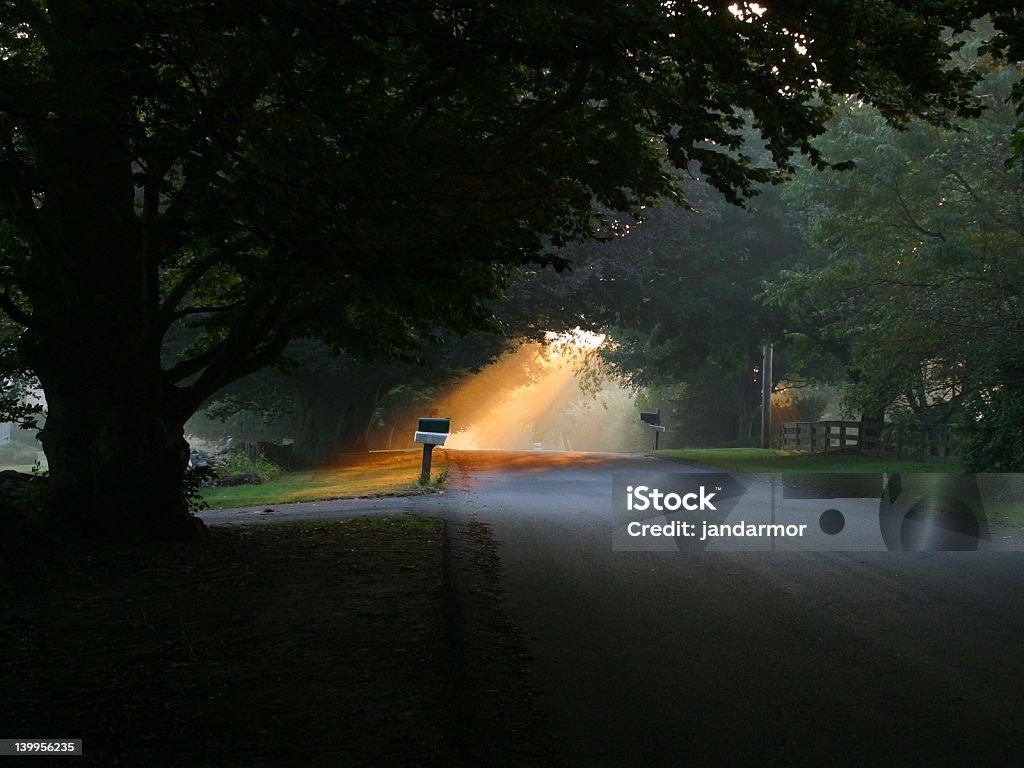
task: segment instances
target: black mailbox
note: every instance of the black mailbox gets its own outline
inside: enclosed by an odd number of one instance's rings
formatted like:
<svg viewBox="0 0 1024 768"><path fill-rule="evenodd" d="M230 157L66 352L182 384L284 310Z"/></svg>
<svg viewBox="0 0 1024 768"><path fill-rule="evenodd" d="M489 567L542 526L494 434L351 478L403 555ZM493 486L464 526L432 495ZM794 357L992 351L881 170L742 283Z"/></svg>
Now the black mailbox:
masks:
<svg viewBox="0 0 1024 768"><path fill-rule="evenodd" d="M419 418L414 438L415 442L420 443L438 445L443 445L450 431L450 419L446 418Z"/></svg>
<svg viewBox="0 0 1024 768"><path fill-rule="evenodd" d="M660 424L660 408L657 412L641 411L640 417L643 422L653 426Z"/></svg>

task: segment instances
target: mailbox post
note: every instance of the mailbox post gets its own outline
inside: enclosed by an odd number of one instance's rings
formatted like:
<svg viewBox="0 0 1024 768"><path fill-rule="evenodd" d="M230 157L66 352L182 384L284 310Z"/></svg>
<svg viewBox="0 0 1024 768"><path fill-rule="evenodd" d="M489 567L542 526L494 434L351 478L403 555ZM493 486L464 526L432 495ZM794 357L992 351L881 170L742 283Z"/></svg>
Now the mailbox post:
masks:
<svg viewBox="0 0 1024 768"><path fill-rule="evenodd" d="M660 407L657 412L641 411L640 415L641 421L648 424L654 431L655 437L654 449L658 451L660 434L667 430L660 422Z"/></svg>
<svg viewBox="0 0 1024 768"><path fill-rule="evenodd" d="M437 445L443 445L450 431L450 418L419 418L414 438L415 442L423 444L423 449L420 480L421 484L428 484L430 480L432 450Z"/></svg>

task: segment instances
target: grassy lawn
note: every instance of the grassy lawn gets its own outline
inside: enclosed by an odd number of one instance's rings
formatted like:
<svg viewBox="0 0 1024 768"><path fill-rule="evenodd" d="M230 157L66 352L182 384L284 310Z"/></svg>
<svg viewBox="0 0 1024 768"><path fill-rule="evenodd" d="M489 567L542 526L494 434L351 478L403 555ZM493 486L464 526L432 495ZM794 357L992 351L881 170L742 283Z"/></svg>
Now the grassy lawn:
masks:
<svg viewBox="0 0 1024 768"><path fill-rule="evenodd" d="M962 471L959 465L936 462L910 461L864 455L856 453L813 453L752 448L709 448L705 449L674 449L657 451L658 456L676 460L706 464L734 471L752 473L818 472L825 473L900 472L936 473Z"/></svg>
<svg viewBox="0 0 1024 768"><path fill-rule="evenodd" d="M202 496L211 508L235 507L381 495L405 495L428 492L432 489L418 485L421 463L421 450L379 452L346 455L335 467L321 470L285 473L264 484L203 489ZM447 462L443 449L434 449L431 477L435 480L446 472Z"/></svg>
<svg viewBox="0 0 1024 768"><path fill-rule="evenodd" d="M17 465L0 465L0 471L12 470L23 473L30 473L34 466L30 464L19 464ZM43 464L40 468L41 472L47 470L46 464Z"/></svg>
<svg viewBox="0 0 1024 768"><path fill-rule="evenodd" d="M210 529L203 542L184 545L80 545L29 556L0 552L0 721L9 737L83 738L84 756L70 761L85 766L453 765L451 741L458 724L446 691L447 670L442 560L443 522L431 518L400 517Z"/></svg>

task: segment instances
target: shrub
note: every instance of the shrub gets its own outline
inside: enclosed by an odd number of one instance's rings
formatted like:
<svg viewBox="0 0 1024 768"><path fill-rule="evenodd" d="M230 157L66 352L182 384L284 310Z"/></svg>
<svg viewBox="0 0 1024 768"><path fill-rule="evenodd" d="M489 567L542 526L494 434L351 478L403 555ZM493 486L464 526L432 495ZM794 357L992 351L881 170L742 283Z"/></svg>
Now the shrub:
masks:
<svg viewBox="0 0 1024 768"><path fill-rule="evenodd" d="M221 476L238 475L257 475L261 482L266 482L280 475L284 471L281 466L267 459L262 449L246 446L242 446L229 452L222 467L218 467L218 472Z"/></svg>
<svg viewBox="0 0 1024 768"><path fill-rule="evenodd" d="M213 484L216 477L216 473L213 467L205 464L187 467L183 483L184 491L189 511L194 513L208 508L208 504L201 495L201 489Z"/></svg>

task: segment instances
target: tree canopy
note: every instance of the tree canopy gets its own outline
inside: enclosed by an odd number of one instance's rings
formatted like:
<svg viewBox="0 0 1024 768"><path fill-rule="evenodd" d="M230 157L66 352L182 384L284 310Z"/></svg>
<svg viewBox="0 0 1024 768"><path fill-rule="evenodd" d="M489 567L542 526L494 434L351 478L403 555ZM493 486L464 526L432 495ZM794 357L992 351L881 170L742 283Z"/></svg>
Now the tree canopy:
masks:
<svg viewBox="0 0 1024 768"><path fill-rule="evenodd" d="M42 439L51 467L50 500L55 516L73 530L108 535L179 536L192 529L180 489L185 457L180 425L199 405L227 384L274 361L292 338L314 337L361 357L391 359L445 328L467 330L488 325L490 304L525 263L552 261L555 247L611 231L606 211L633 211L658 197L686 202L680 172L700 178L735 201L789 169L800 153L821 168L828 160L812 143L831 113L833 94L851 93L894 121L972 112L971 72L948 66L955 39L978 11L974 4L901 2L786 4L638 2L311 2L160 0L6 0L0 10L0 308L21 327L19 354L41 381L50 409ZM742 144L750 128L758 132L770 162L758 166ZM176 346L184 328L190 344Z"/></svg>
<svg viewBox="0 0 1024 768"><path fill-rule="evenodd" d="M621 226L624 232L611 242L581 245L570 251L576 270L568 276L547 275L543 286L554 296L538 295L533 306L551 303L555 295L576 314L565 322L609 335L609 341L600 353L613 372L636 389L666 396L665 416L672 433L665 435L667 447L680 439L687 444L749 440L759 407L761 345L781 338L786 314L757 300L765 285L798 256L803 247L799 232L790 224L776 190L768 188L743 208L728 204L711 186L691 181L686 187L691 210L663 205L644 211L644 221ZM778 374L786 373L780 359ZM669 406L678 412L669 417Z"/></svg>
<svg viewBox="0 0 1024 768"><path fill-rule="evenodd" d="M800 328L826 343L839 344L849 365L848 408L874 416L908 414L917 422L961 425L963 461L974 470L1024 468L1024 453L1020 448L1020 414L1024 412L1024 328L1020 302L1024 269L1024 184L1011 159L1016 117L1009 98L1020 82L1020 70L982 58L974 66L986 74L977 91L990 106L979 118L959 122L953 130L917 123L898 133L870 108L851 100L843 104L822 143L822 150L852 158L857 169L849 173L803 173L787 192L793 205L807 211L809 235L827 255L823 263L811 269L785 271L774 292L774 302L788 305Z"/></svg>

